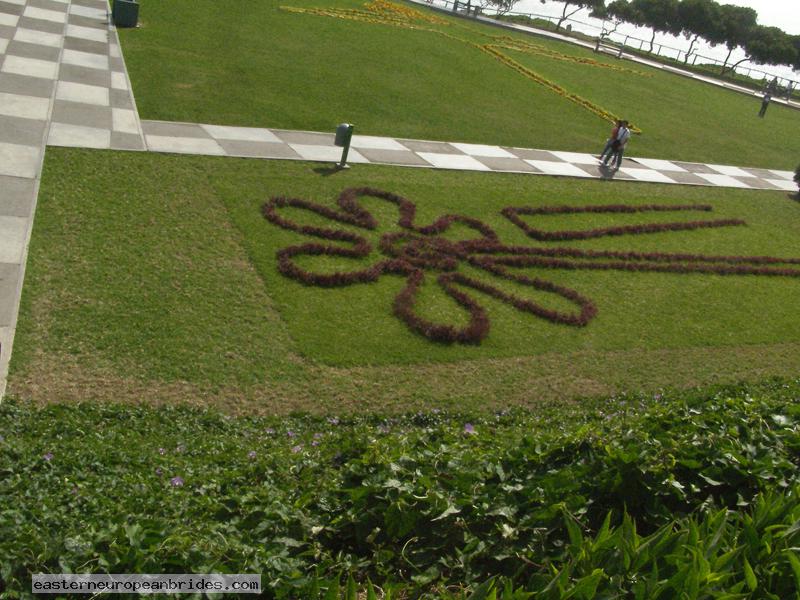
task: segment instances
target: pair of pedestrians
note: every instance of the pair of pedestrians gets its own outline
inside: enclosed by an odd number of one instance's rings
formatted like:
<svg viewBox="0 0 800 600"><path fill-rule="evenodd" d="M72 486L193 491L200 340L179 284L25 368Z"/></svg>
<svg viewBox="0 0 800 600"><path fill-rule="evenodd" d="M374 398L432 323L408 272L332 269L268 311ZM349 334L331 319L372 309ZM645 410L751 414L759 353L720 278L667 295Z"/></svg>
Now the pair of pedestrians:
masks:
<svg viewBox="0 0 800 600"><path fill-rule="evenodd" d="M615 171L620 168L625 147L630 139L631 134L627 120L617 120L615 126L612 130L611 135L607 140L604 148L600 156L600 160L603 166L607 168L609 161L613 161Z"/></svg>

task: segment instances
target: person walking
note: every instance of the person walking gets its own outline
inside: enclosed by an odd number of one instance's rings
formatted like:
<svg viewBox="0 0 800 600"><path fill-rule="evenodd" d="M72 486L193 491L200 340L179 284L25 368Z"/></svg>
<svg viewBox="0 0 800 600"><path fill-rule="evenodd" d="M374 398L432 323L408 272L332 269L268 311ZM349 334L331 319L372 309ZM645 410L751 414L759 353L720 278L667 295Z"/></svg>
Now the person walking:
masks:
<svg viewBox="0 0 800 600"><path fill-rule="evenodd" d="M764 117L768 106L771 100L771 93L768 89L764 94L760 110L758 116L762 118Z"/></svg>
<svg viewBox="0 0 800 600"><path fill-rule="evenodd" d="M631 134L627 120L622 120L618 129L617 134L613 142L612 141L611 151L602 162L603 166L609 166L607 165L613 154L614 162L614 169L617 170L620 168L625 148L630 138Z"/></svg>
<svg viewBox="0 0 800 600"><path fill-rule="evenodd" d="M622 122L621 120L617 119L614 127L611 132L610 137L606 141L605 145L599 157L600 162L604 162L604 158L605 158L607 154L610 155L612 148Z"/></svg>

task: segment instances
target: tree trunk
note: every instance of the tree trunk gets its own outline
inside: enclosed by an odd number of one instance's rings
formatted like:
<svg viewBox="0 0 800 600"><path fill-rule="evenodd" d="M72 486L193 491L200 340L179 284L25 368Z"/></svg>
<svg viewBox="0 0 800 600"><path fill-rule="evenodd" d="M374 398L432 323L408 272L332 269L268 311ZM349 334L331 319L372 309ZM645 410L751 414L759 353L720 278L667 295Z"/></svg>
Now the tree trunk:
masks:
<svg viewBox="0 0 800 600"><path fill-rule="evenodd" d="M724 62L721 70L720 75L722 75L726 72L726 68L728 60L729 60L731 55L734 48L729 48L729 51Z"/></svg>
<svg viewBox="0 0 800 600"><path fill-rule="evenodd" d="M653 52L654 44L654 40L656 36L656 32L654 29L653 32L650 42L649 54Z"/></svg>
<svg viewBox="0 0 800 600"><path fill-rule="evenodd" d="M697 33L691 41L690 46L687 52L684 60L684 64L688 64L689 57L691 56L693 48L699 37L699 33L698 35Z"/></svg>
<svg viewBox="0 0 800 600"><path fill-rule="evenodd" d="M560 17L556 26L556 31L559 30L563 22L581 10L580 6L569 14L567 14L567 9L569 5L569 2L565 2L564 8L562 12L562 16Z"/></svg>
<svg viewBox="0 0 800 600"><path fill-rule="evenodd" d="M739 61L727 67L723 67L722 72L721 70L720 75L724 75L726 73L735 69L735 67L742 63L746 61L751 57L747 56Z"/></svg>

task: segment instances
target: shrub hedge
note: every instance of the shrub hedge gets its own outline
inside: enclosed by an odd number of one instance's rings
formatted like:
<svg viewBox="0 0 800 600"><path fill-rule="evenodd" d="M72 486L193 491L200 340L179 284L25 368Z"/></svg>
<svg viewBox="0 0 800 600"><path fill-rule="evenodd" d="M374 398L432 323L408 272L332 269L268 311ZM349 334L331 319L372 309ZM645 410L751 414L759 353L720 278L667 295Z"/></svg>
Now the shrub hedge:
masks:
<svg viewBox="0 0 800 600"><path fill-rule="evenodd" d="M800 409L800 380L743 387L648 396L627 395L588 402L582 408L545 407L535 412L517 410L495 414L451 414L434 410L400 417L233 417L195 408L89 404L36 407L12 399L0 406L0 587L3 598L18 597L29 592L31 572L207 572L260 573L269 598L335 598L365 590L382 597L569 598L794 598L800 591Z"/></svg>

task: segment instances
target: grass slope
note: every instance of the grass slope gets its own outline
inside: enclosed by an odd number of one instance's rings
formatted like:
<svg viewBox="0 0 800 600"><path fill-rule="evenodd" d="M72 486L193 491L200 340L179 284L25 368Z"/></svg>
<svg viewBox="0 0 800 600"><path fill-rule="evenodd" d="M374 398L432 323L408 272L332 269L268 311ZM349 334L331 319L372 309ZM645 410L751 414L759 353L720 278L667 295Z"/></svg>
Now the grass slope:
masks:
<svg viewBox="0 0 800 600"><path fill-rule="evenodd" d="M144 118L235 125L330 131L341 121L355 122L358 133L588 152L598 152L609 130L607 122L509 68L470 44L486 44L507 31L448 17L449 25L420 24L448 35L324 16L286 12L281 6L366 10L362 0L267 0L256 3L206 0L142 1L141 28L120 33L139 109ZM634 139L630 152L640 156L787 169L795 167L800 148L800 112L773 105L765 119L757 118L758 100L632 63L620 62L568 44L513 34L515 39L533 42L546 50L634 71L622 71L508 51L508 55L569 91L642 126L644 134Z"/></svg>
<svg viewBox="0 0 800 600"><path fill-rule="evenodd" d="M800 283L797 279L550 270L539 274L594 298L600 315L583 330L557 325L521 313L494 300L478 297L489 313L493 331L480 347L441 346L412 333L391 313L391 302L403 281L390 275L377 283L330 290L303 286L277 273L275 250L305 239L265 222L258 209L271 194L293 195L328 204L345 187L368 185L400 193L416 202L421 224L449 212L474 216L493 226L502 239L528 245L520 231L497 215L507 205L630 203L711 203L714 218L745 218L747 227L601 239L567 244L576 247L790 256L797 234L797 205L787 194L521 176L429 171L360 166L334 175L312 164L114 153L52 148L48 150L32 243L10 382L11 393L35 399L140 399L144 388L153 401L185 400L220 403L225 409L276 412L384 409L390 413L420 407L532 405L547 399L603 394L623 389L644 389L797 373L800 330L791 307L797 305ZM424 290L419 309L429 317L444 320L461 318L434 286ZM567 221L574 226L610 224L602 214L595 219ZM112 189L110 181L126 182Z"/></svg>

